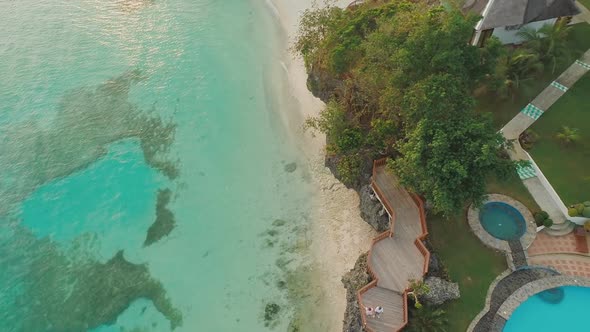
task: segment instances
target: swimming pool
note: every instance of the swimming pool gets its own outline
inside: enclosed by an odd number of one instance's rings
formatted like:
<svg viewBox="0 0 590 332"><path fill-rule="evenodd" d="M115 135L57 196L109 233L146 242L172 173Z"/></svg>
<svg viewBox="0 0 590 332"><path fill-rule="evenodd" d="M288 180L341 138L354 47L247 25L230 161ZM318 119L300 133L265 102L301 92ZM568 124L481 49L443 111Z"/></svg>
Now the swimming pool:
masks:
<svg viewBox="0 0 590 332"><path fill-rule="evenodd" d="M577 286L567 286L559 288L563 290L563 299L556 303L551 303L555 301L547 301L540 293L532 296L520 305L513 313L503 329L503 332L514 332L533 331L537 332L572 331L589 331L589 326L585 317L587 316L587 304L590 299L590 288Z"/></svg>
<svg viewBox="0 0 590 332"><path fill-rule="evenodd" d="M520 212L515 208L507 203L499 202L488 202L480 209L479 218L482 225L487 232L496 238L503 240L514 240L520 238L526 231L526 221Z"/></svg>

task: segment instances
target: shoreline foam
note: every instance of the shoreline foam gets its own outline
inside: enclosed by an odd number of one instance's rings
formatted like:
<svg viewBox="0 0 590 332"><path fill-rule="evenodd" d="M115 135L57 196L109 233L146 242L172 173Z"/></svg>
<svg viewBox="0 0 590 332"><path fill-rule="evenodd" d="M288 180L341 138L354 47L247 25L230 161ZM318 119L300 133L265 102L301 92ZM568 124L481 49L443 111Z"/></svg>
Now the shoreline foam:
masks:
<svg viewBox="0 0 590 332"><path fill-rule="evenodd" d="M303 331L341 331L346 302L346 292L341 281L342 276L353 268L358 256L367 251L372 239L377 234L360 216L358 193L339 182L324 164L325 150L325 136L321 134L304 133L302 129L305 118L318 115L325 105L307 89L307 73L302 59L285 50L282 53L281 65L286 75L288 98L293 103L282 108L283 121L306 158L311 180L315 190L312 204L311 241L310 249L311 271L309 286L315 296L307 301L308 308L299 308L299 327ZM287 39L286 48L291 44L297 31L298 23L302 11L312 6L312 0L291 1L287 0L265 0L278 20ZM346 6L349 2L340 0L337 5Z"/></svg>

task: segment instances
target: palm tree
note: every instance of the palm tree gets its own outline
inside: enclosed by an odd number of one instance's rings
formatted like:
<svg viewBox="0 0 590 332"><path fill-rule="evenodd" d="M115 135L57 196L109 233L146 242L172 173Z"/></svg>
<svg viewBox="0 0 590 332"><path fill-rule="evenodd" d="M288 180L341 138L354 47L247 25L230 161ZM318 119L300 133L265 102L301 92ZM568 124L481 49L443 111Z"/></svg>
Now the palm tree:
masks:
<svg viewBox="0 0 590 332"><path fill-rule="evenodd" d="M441 309L424 308L420 310L411 310L410 312L411 316L406 331L411 332L446 332L447 330L448 320L446 316L446 312Z"/></svg>
<svg viewBox="0 0 590 332"><path fill-rule="evenodd" d="M579 130L576 128L571 128L567 126L563 126L561 131L556 134L556 138L565 144L571 144L576 142L580 139Z"/></svg>
<svg viewBox="0 0 590 332"><path fill-rule="evenodd" d="M506 56L504 61L500 62L497 71L496 75L502 79L501 85L499 89L501 95L508 96L514 96L524 82L533 80L535 76L543 71L544 67L538 55L527 50L523 49L519 49L512 52Z"/></svg>
<svg viewBox="0 0 590 332"><path fill-rule="evenodd" d="M541 61L546 64L551 66L553 74L556 68L558 60L562 58L567 58L569 53L567 48L566 39L571 29L565 20L559 20L556 24L552 25L547 24L539 29L525 28L518 32L518 36L522 38L527 42L526 46L535 51L539 56Z"/></svg>

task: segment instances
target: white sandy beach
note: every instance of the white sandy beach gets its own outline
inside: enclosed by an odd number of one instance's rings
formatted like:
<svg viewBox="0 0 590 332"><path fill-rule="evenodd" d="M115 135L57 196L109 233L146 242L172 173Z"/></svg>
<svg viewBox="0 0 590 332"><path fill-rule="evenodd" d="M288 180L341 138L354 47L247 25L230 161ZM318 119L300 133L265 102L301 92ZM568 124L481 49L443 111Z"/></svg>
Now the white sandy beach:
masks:
<svg viewBox="0 0 590 332"><path fill-rule="evenodd" d="M343 315L346 307L346 291L341 282L342 276L353 267L359 255L368 250L372 239L377 234L360 216L358 195L354 190L348 189L334 177L324 165L325 143L325 136L320 134L303 133L302 128L304 119L318 114L325 105L322 101L314 97L306 86L307 76L302 59L296 58L291 54L287 54L283 60L288 76L290 93L295 104L289 111L297 113L289 115L290 127L297 132L310 165L311 177L317 190L314 201L311 231L312 235L311 254L316 275L310 287L316 290L317 298L312 300L315 304L302 327L303 331L341 331ZM266 0L272 2L275 13L279 17L291 43L297 31L299 17L303 10L312 6L312 0ZM340 0L337 5L346 6L349 1Z"/></svg>

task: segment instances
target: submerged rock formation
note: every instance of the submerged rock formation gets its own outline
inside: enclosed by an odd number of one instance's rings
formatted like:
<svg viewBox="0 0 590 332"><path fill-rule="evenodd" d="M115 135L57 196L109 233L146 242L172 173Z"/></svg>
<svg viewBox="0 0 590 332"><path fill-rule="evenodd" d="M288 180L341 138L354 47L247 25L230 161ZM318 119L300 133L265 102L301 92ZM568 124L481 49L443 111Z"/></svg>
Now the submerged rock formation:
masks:
<svg viewBox="0 0 590 332"><path fill-rule="evenodd" d="M174 214L168 207L168 205L171 199L172 193L170 189L158 190L158 194L156 206L156 218L153 224L149 227L144 244L144 246L148 246L158 241L169 234L174 228L176 224Z"/></svg>
<svg viewBox="0 0 590 332"><path fill-rule="evenodd" d="M175 125L171 123L166 123L152 110L142 110L128 100L131 86L144 79L139 71L130 71L96 86L84 87L66 92L59 102L50 122L29 118L17 123L0 124L0 131L4 140L0 147L0 163L6 176L0 178L0 216L4 214L38 186L60 177L64 177L89 165L105 154L110 143L127 138L138 138L147 163L160 171L170 178L174 178L179 174L176 165L164 157L174 139Z"/></svg>
<svg viewBox="0 0 590 332"><path fill-rule="evenodd" d="M450 282L437 277L427 277L424 282L429 287L430 291L422 296L421 297L422 301L426 304L435 306L440 305L448 301L453 300L460 298L460 292L458 283Z"/></svg>
<svg viewBox="0 0 590 332"><path fill-rule="evenodd" d="M84 332L102 325L112 323L135 301L142 298L150 300L158 311L170 321L170 327L174 329L182 324L182 314L169 300L161 283L153 278L145 264L133 264L125 259L122 251L104 263L98 261L84 249L83 242L92 241L88 238L81 239L80 247L71 247L65 252L56 244L47 239L37 239L27 230L17 226L9 238L0 238L0 247L6 254L0 262L0 269L9 274L0 274L0 280L5 287L0 305L0 329L4 330L9 326L11 331L55 331Z"/></svg>
<svg viewBox="0 0 590 332"><path fill-rule="evenodd" d="M346 300L347 298L347 306L344 314L343 327L343 332L359 332L363 330L360 309L357 300L357 291L369 283L372 279L368 273L367 258L367 252L358 258L353 269L346 273L342 278L342 282L347 291Z"/></svg>
<svg viewBox="0 0 590 332"><path fill-rule="evenodd" d="M383 232L389 228L389 219L387 214L383 206L376 197L369 185L366 185L361 188L359 192L360 200L360 207L361 217L370 225L379 232Z"/></svg>

